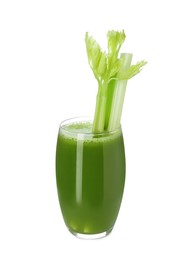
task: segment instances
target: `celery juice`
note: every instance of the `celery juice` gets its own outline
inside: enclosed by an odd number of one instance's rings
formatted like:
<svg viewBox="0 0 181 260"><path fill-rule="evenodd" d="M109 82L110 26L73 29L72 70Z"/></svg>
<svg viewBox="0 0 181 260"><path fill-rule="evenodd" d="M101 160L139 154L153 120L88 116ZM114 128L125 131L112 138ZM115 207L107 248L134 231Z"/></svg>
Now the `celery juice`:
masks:
<svg viewBox="0 0 181 260"><path fill-rule="evenodd" d="M56 175L58 194L60 204L64 220L70 231L75 235L84 238L88 237L93 238L102 237L108 234L112 229L115 223L119 210L123 194L125 179L125 155L123 137L120 125L125 93L126 93L127 81L139 73L147 62L143 60L132 65L132 53L121 53L120 49L126 38L124 30L120 31L111 30L107 32L107 49L104 51L96 40L86 32L85 37L86 50L89 65L98 84L94 117L91 121L84 118L78 118L66 120L61 124L57 141L56 160Z"/></svg>
<svg viewBox="0 0 181 260"><path fill-rule="evenodd" d="M112 229L115 223L119 210L123 194L125 179L125 157L123 137L122 132L120 128L112 132L104 132L100 134L92 134L92 123L89 121L77 121L75 118L74 122L67 120L60 128L57 141L56 160L56 175L58 195L61 208L64 220L69 230L75 234L87 234L87 235L103 233L104 232L109 233Z"/></svg>

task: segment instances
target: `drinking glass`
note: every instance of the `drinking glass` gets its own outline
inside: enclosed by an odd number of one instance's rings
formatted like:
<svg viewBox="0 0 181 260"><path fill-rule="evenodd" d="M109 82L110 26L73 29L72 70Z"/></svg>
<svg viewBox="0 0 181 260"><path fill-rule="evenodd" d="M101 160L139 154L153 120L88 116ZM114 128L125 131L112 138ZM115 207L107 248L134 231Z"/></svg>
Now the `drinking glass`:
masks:
<svg viewBox="0 0 181 260"><path fill-rule="evenodd" d="M122 199L125 181L125 153L123 137L121 127L112 132L94 133L91 132L92 118L79 117L66 120L62 122L60 126L57 140L56 157L56 176L58 196L61 209L65 224L71 233L80 238L98 238L103 237L109 234L113 228L118 215Z"/></svg>

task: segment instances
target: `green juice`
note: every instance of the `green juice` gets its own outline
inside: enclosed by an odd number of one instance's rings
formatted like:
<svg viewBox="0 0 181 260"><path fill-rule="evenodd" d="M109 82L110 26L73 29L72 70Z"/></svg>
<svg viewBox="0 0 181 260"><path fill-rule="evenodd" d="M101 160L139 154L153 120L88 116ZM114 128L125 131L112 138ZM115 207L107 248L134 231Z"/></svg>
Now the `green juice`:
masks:
<svg viewBox="0 0 181 260"><path fill-rule="evenodd" d="M63 217L68 228L72 233L87 234L96 234L111 231L115 223L119 210L123 194L125 179L125 157L123 137L120 129L111 133L104 133L95 135L91 134L92 123L78 122L79 123L70 124L60 129L57 140L56 163L56 175L58 195Z"/></svg>

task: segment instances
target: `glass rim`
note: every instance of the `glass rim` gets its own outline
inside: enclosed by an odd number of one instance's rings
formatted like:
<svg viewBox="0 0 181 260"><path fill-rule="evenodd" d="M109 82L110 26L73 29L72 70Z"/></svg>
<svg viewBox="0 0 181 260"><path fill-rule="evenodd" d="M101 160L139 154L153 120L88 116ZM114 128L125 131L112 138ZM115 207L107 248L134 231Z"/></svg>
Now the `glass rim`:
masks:
<svg viewBox="0 0 181 260"><path fill-rule="evenodd" d="M65 119L61 122L59 127L59 131L61 130L66 133L69 134L77 135L92 136L100 136L109 135L107 134L112 135L121 131L122 131L121 124L120 125L117 129L109 131L99 132L95 133L91 132L85 132L85 133L81 131L79 133L77 130L73 129L68 129L64 126L67 126L72 123L85 122L93 122L93 117L91 116L76 116L78 117L73 117Z"/></svg>

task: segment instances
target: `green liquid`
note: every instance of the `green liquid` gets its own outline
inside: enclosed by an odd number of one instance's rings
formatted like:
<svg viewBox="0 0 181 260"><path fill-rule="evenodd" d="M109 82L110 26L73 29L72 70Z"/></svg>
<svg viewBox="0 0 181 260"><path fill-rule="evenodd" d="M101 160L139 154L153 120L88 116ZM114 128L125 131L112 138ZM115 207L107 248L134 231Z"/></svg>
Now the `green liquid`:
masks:
<svg viewBox="0 0 181 260"><path fill-rule="evenodd" d="M121 131L112 134L108 134L103 137L101 136L95 137L83 134L83 132L90 132L90 125L82 123L82 124L69 125L66 130L59 133L57 142L56 161L56 174L58 194L60 204L64 220L67 226L72 232L86 234L96 234L107 231L112 229L116 220L119 210L122 198L124 188L125 176L125 158L123 138ZM73 131L74 135L69 134L68 131ZM77 139L77 132L81 133Z"/></svg>

